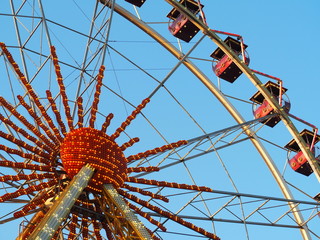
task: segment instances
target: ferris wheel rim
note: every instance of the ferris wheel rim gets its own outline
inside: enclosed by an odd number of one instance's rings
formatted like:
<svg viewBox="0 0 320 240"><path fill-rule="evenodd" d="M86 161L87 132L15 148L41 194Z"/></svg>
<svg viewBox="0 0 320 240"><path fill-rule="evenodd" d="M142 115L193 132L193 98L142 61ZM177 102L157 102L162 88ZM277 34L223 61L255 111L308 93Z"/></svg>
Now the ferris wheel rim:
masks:
<svg viewBox="0 0 320 240"><path fill-rule="evenodd" d="M164 0L180 11L183 11L187 18L193 23L218 46L226 55L232 59L232 60L239 68L249 79L252 83L257 89L265 98L280 116L286 127L299 146L301 150L307 158L314 173L320 183L320 166L317 164L315 159L309 148L292 122L289 117L286 111L272 96L252 70L226 45L212 30L180 4L180 3L174 0Z"/></svg>
<svg viewBox="0 0 320 240"><path fill-rule="evenodd" d="M189 60L185 62L183 57L181 61L180 51L174 47L171 43L167 41L159 34L145 23L123 8L115 3L113 5L108 1L104 0L100 0L101 3L109 7L113 6L112 7L114 11L134 24L154 39L179 60L199 79L222 104L226 108L230 114L240 125L245 123L244 118L240 114L215 86L204 73L203 73ZM274 163L271 157L268 152L263 146L261 142L254 132L245 126L242 128L247 132L248 136L251 136L250 140L264 160L264 161L271 172L274 178L282 192L285 198L290 199L294 199L292 194L286 183L283 178L280 172ZM301 234L305 240L311 240L311 236L307 227L304 226L305 222L299 210L293 212L295 218L299 225L303 226L301 230L300 229ZM176 1L166 0L169 3L175 7L180 5ZM194 18L192 20L203 28L205 27L202 24L198 19ZM187 9L180 6L179 10L184 12L188 16ZM290 208L297 208L296 204L289 203ZM205 30L204 32L204 36L211 36ZM301 138L299 134L294 137ZM222 40L217 42L222 43ZM269 97L271 100L271 97L268 93Z"/></svg>

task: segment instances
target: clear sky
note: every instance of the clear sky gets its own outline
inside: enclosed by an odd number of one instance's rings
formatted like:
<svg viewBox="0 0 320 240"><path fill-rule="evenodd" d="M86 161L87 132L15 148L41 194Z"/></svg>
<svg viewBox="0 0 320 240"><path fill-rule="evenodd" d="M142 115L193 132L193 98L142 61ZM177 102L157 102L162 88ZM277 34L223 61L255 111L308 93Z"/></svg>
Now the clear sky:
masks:
<svg viewBox="0 0 320 240"><path fill-rule="evenodd" d="M126 131L126 135L120 137L119 142L127 141L128 137L138 137L142 140L127 151L128 155L156 147L183 139L187 140L236 125L236 122L202 83L184 67L180 66L171 76L170 72L179 61L132 24L115 14L111 22L111 30L103 32L104 37L109 32L109 45L103 63L106 67L105 80L99 111L103 116L112 111L115 115L110 128L115 130L133 109L132 105L136 106L157 88L158 82L168 78L164 86L152 96L151 101L143 111L143 117L139 116ZM319 21L320 2L316 0L301 1L297 0L270 1L236 0L223 1L201 0L208 25L211 29L238 34L242 36L251 60L250 68L280 78L287 89L287 95L291 103L290 113L315 126L319 126L319 96L320 78L318 72L320 49L318 42L320 36ZM158 174L148 176L148 178L208 186L215 190L283 198L282 194L262 159L249 141L244 142L198 157L194 157L185 164L178 164L165 169ZM84 50L88 39L77 32L88 33L94 4L87 0L58 0L56 1L43 1L44 12L48 20L47 25L52 44L56 46L59 58L66 66L62 67L70 99L74 100L78 85L79 73L78 69L68 68L69 64L81 68L84 56ZM281 148L293 138L281 122L273 128L259 125L255 127L269 153L289 184L293 186L292 190L296 199L310 201L319 191L319 184L314 175L306 177L292 171L287 164L287 152ZM219 79L213 74L210 55L217 47L210 39L205 38L190 55L190 59L229 100L247 121L253 120L251 103L248 99L257 91L251 82L243 75L232 84ZM297 229L274 228L252 225L245 226L237 224L216 222L212 224L205 221L194 221L195 224L215 233L224 240L239 239L263 240L268 238L298 240L302 237ZM198 33L190 43L179 42L168 32L168 20L166 16L172 7L163 0L148 0L141 8L135 9L128 3L123 0L116 0L117 3L142 19L185 54L196 44L203 33ZM0 6L0 41L7 44L20 65L22 64L17 46L17 34L10 13L10 1L2 0L4 4ZM45 25L40 26L25 47L43 53L41 57L34 55L31 51L26 54L27 69L31 77L35 72L34 67L43 62L48 52L48 44ZM187 207L181 214L199 216L198 211L206 211L206 216L214 213L230 199L217 194L203 196L210 199L206 205L195 203ZM14 77L7 74L2 55L0 59L0 95L13 102L12 91L16 96L24 91L17 82L8 80ZM50 68L46 65L32 83L41 97L45 89L56 90L55 80ZM17 23L21 37L24 41L40 20L26 17L19 17ZM178 157L193 156L213 147L208 142L194 151L193 144L179 154L167 158L161 166L165 166ZM9 240L16 238L21 220L0 226L0 235ZM288 207L281 207L279 202L272 202L265 214L273 221L279 217L278 209L284 213ZM189 197L173 196L170 200L169 210L177 211L189 201ZM238 216L242 214L236 205L231 205L215 217L237 219L230 211ZM35 1L27 0L19 14L25 16L34 15L39 16L39 9L36 3L36 12L31 9ZM310 220L310 227L319 237L319 216ZM94 74L101 62L101 58L89 64L88 75ZM176 225L168 223L168 232L191 233ZM189 236L163 235L163 239L196 239ZM99 24L105 20L103 12L98 18L93 31L99 29ZM260 205L247 204L245 216ZM294 120L294 123L299 131L310 127ZM86 85L91 80L87 75L79 91L84 91ZM212 142L219 142L215 147L228 144L217 140L223 135L218 135ZM0 206L0 221L5 218L4 207ZM261 216L254 215L250 221L264 221ZM102 47L95 43L87 56L92 56L95 48ZM84 95L92 99L92 85ZM225 140L231 141L241 132L237 131ZM305 219L315 214L307 209L304 213ZM152 164L157 164L164 156L150 160ZM279 220L279 224L289 224L290 220L283 219ZM53 23L68 25L67 29ZM270 80L263 77L259 78L263 82ZM4 206L15 208L12 203ZM244 202L254 200L245 197ZM2 170L2 174L10 174ZM218 35L223 39L227 36ZM175 192L165 192L169 195ZM1 130L5 129L1 124Z"/></svg>

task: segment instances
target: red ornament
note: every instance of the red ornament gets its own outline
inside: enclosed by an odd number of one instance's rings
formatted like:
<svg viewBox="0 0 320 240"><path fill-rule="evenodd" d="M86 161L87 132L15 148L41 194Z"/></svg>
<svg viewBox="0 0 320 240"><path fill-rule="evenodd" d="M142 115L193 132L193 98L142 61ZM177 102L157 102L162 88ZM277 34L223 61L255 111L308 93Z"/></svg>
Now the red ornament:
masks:
<svg viewBox="0 0 320 240"><path fill-rule="evenodd" d="M70 178L73 178L85 164L89 163L96 171L88 186L88 188L94 191L99 191L101 185L106 184L113 184L116 189L122 186L126 178L127 166L127 161L121 149L115 141L105 133L99 130L88 127L89 128L83 128L75 129L68 133L61 145L60 154L64 168Z"/></svg>

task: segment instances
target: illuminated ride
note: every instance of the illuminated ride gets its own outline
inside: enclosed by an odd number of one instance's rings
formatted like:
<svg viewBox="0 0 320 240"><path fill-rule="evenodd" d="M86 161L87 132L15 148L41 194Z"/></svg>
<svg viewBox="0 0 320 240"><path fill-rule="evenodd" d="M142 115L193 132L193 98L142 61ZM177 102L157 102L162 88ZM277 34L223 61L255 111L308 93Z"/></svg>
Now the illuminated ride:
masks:
<svg viewBox="0 0 320 240"><path fill-rule="evenodd" d="M230 233L228 224L235 224L240 233L249 239L252 225L255 235L259 226L282 228L290 234L308 239L319 235L316 229L318 221L319 196L301 193L304 186L290 181L298 175L320 180L319 157L316 144L320 139L315 126L290 114L291 104L284 94L287 90L280 79L249 68L249 57L242 36L210 29L203 11L204 5L195 0L163 1L170 10L166 17L170 24L156 31L140 17L144 9L150 9L151 1L101 1L83 4L73 2L89 27L89 33L84 33L84 23L51 18L51 7L42 2L22 3L11 2L0 16L11 20L16 30L10 38L1 40L1 70L8 78L8 90L1 91L1 131L0 159L2 185L0 203L10 207L0 218L2 226L20 223L17 239L183 239L222 239ZM169 83L182 74L184 79L198 79L208 90L204 97L215 96L216 101L205 103L209 107L221 105L221 117L215 115L214 126L201 123L203 114L211 115L207 109L194 114L178 89ZM253 157L247 152L238 152L237 157L261 158L264 171L272 174L264 184L269 188L271 178L273 188L282 193L282 197L247 191L246 178L254 178L241 169L241 163L230 164L222 159L239 150L238 146L257 150ZM215 75L230 86L245 74L258 91L250 99L250 118L246 122L240 111L210 79ZM176 64L164 78L141 67L148 59L163 53ZM278 126L284 122L284 131L291 140L286 146L270 150L261 143L264 135ZM111 31L119 27L126 36L148 35L152 41L151 51L145 50L146 46L133 48L125 54L131 40L126 43L125 48L117 47L123 35ZM202 54L201 41L213 42L218 46L211 55L213 67L204 60L196 66L192 61L197 54ZM282 174L278 169L280 165L272 160L271 154L280 155L288 168ZM123 75L115 66L124 67L132 66L140 73ZM291 120L310 128L299 132ZM93 15L89 21L86 12L88 5L92 5ZM118 81L124 78L138 80L134 83L128 82L124 85ZM290 186L299 193L303 200L295 199ZM166 39L178 38L178 49ZM269 137L274 147L281 139ZM268 79L264 85L258 78L257 74ZM132 8L132 4L137 17L124 8ZM242 172L239 179L234 174L236 170ZM224 41L217 34L228 35ZM133 23L137 29L131 33ZM79 48L85 49L82 57ZM196 91L197 85L189 91ZM133 108L130 115L128 107Z"/></svg>

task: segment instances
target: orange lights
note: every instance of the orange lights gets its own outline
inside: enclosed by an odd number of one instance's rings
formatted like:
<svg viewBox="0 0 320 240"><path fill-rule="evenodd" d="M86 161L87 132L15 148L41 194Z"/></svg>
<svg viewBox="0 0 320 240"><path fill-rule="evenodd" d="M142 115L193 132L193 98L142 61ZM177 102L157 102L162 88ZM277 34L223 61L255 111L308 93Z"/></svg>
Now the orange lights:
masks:
<svg viewBox="0 0 320 240"><path fill-rule="evenodd" d="M100 185L109 183L114 185L116 187L121 187L126 179L126 171L127 165L125 156L120 148L108 135L101 131L91 128L79 128L68 133L61 145L60 154L63 165L70 178L71 178L79 172L83 165L90 162L90 165L96 169L96 172L89 185L90 190L98 189Z"/></svg>
<svg viewBox="0 0 320 240"><path fill-rule="evenodd" d="M17 218L25 216L28 212L35 209L39 206L41 206L50 198L54 197L57 194L53 191L49 191L51 192L46 192L44 193L40 196L34 199L28 204L23 207L22 210L18 211L14 213L14 217Z"/></svg>
<svg viewBox="0 0 320 240"><path fill-rule="evenodd" d="M138 203L143 206L148 208L149 209L162 215L163 216L168 218L184 226L202 234L205 236L211 238L209 239L219 240L220 238L216 236L216 235L206 231L203 229L192 224L169 212L163 210L158 207L153 205L146 201L140 199L135 196L128 193L120 189L119 192L121 195L129 199Z"/></svg>
<svg viewBox="0 0 320 240"><path fill-rule="evenodd" d="M206 192L210 192L213 190L209 188L201 186L194 185L180 184L172 182L159 181L155 180L149 180L141 178L128 177L127 180L127 182L139 183L142 184L153 185L161 187L167 187L181 189L193 190L198 191Z"/></svg>
<svg viewBox="0 0 320 240"><path fill-rule="evenodd" d="M58 123L61 129L62 134L65 136L66 134L66 129L65 125L62 120L61 117L60 113L57 108L56 104L52 96L52 95L51 91L47 90L46 92L47 98L51 106L51 108L56 118L56 120Z"/></svg>
<svg viewBox="0 0 320 240"><path fill-rule="evenodd" d="M141 167L129 168L127 169L127 173L136 172L136 173L139 172L152 172L161 170L157 167L153 167L153 166L151 167Z"/></svg>
<svg viewBox="0 0 320 240"><path fill-rule="evenodd" d="M34 154L26 153L22 151L15 149L13 149L3 145L0 145L0 150L2 150L8 153L13 154L19 156L23 158L30 159L39 163L44 163L48 165L50 165L51 164L48 159L36 156Z"/></svg>
<svg viewBox="0 0 320 240"><path fill-rule="evenodd" d="M46 150L47 152L51 152L52 150L51 148L42 142L38 139L37 139L29 134L23 129L17 126L17 125L7 118L0 114L0 120L9 126L14 130L20 135L31 141L42 149Z"/></svg>
<svg viewBox="0 0 320 240"><path fill-rule="evenodd" d="M37 124L46 134L55 144L58 144L58 142L57 138L53 135L48 127L42 122L40 117L37 116L37 115L32 108L32 107L25 102L22 96L18 95L17 97L22 106L26 109L31 117L35 120ZM48 123L52 123L52 121L50 117L48 122L47 120ZM58 132L57 134L59 134Z"/></svg>
<svg viewBox="0 0 320 240"><path fill-rule="evenodd" d="M137 106L137 107L132 113L132 114L127 117L127 118L116 131L112 136L111 134L111 139L116 139L125 129L129 124L130 126L131 121L136 118L136 117L146 105L146 104L150 102L150 99L146 98L148 99L144 99L141 104Z"/></svg>
<svg viewBox="0 0 320 240"><path fill-rule="evenodd" d="M78 113L78 122L77 124L79 128L82 128L83 126L83 99L82 97L78 97L77 101Z"/></svg>
<svg viewBox="0 0 320 240"><path fill-rule="evenodd" d="M51 157L50 155L39 148L32 146L21 140L16 138L10 134L5 133L1 131L0 132L0 137L5 139L17 145L18 146L30 151L37 154L42 157L51 159Z"/></svg>
<svg viewBox="0 0 320 240"><path fill-rule="evenodd" d="M18 169L26 169L39 171L54 172L57 170L53 167L42 165L33 164L21 162L2 161L0 161L0 162L0 166L5 167L13 168Z"/></svg>
<svg viewBox="0 0 320 240"><path fill-rule="evenodd" d="M11 181L29 180L37 179L40 180L49 178L53 178L56 177L56 174L52 173L48 173L40 174L32 173L34 174L27 175L23 174L13 175L5 175L0 177L0 182Z"/></svg>
<svg viewBox="0 0 320 240"><path fill-rule="evenodd" d="M146 152L135 154L137 155L132 155L127 158L128 162L130 162L134 160L137 160L148 157L149 156L154 155L158 153L173 149L181 146L187 144L187 141L183 140L175 143L173 143L156 148L151 150L147 150Z"/></svg>
<svg viewBox="0 0 320 240"><path fill-rule="evenodd" d="M72 117L70 113L70 108L68 103L68 99L66 94L65 87L63 83L63 78L61 74L60 68L57 55L56 54L55 47L53 46L51 46L51 53L54 66L57 78L57 81L60 88L60 92L62 100L64 107L68 125L70 130L73 130L73 121Z"/></svg>
<svg viewBox="0 0 320 240"><path fill-rule="evenodd" d="M148 220L151 223L155 225L161 229L162 231L166 231L167 229L159 222L154 219L148 214L140 210L139 208L132 204L127 201L126 202L130 208L134 210L137 213Z"/></svg>
<svg viewBox="0 0 320 240"><path fill-rule="evenodd" d="M78 224L78 216L76 214L72 214L71 220L69 226L70 232L69 230L68 240L71 239L75 239L77 235L76 233L76 229Z"/></svg>
<svg viewBox="0 0 320 240"><path fill-rule="evenodd" d="M104 74L105 67L103 66L101 66L99 70L99 73L97 79L96 90L94 95L94 99L91 110L91 117L89 122L89 126L92 128L94 128L94 124L96 119L96 115L99 101L99 99L101 91L102 81Z"/></svg>
<svg viewBox="0 0 320 240"><path fill-rule="evenodd" d="M27 188L23 189L20 189L12 193L8 193L3 195L4 196L0 196L0 202L4 202L18 197L24 195L30 194L34 192L42 190L46 188L48 188L58 183L59 182L55 179L48 182L44 182L39 184L35 186L31 186Z"/></svg>
<svg viewBox="0 0 320 240"><path fill-rule="evenodd" d="M130 191L136 192L146 196L149 196L155 199L159 199L165 202L169 202L169 199L161 195L152 193L152 192L140 189L140 188L133 187L129 185L125 184L124 187Z"/></svg>
<svg viewBox="0 0 320 240"><path fill-rule="evenodd" d="M1 105L7 109L10 112L21 122L32 132L45 143L50 147L53 149L54 149L54 145L49 139L45 137L45 135L41 133L38 129L29 122L26 118L16 111L16 109L12 106L2 97L0 97L0 101Z"/></svg>
<svg viewBox="0 0 320 240"><path fill-rule="evenodd" d="M101 128L101 131L106 132L108 126L109 126L112 119L114 115L111 113L106 117L104 124L103 122L103 124Z"/></svg>
<svg viewBox="0 0 320 240"><path fill-rule="evenodd" d="M214 235L186 221L127 192L137 193L158 201L169 202L168 198L159 193L154 193L141 188L131 186L127 183L158 186L165 188L183 189L202 192L211 192L210 188L205 187L132 177L127 176L131 173L144 173L160 171L159 167L150 166L128 167L128 163L180 147L187 144L187 141L179 141L126 157L124 151L139 142L139 138L133 138L119 146L115 141L125 130L150 101L148 98L143 100L110 136L106 133L113 117L112 112L107 116L100 129L95 126L105 67L101 66L95 79L96 83L93 102L85 115L82 96L73 101L77 110L74 115L78 118L76 122L71 114L69 103L57 55L54 47L51 47L51 54L59 90L58 94L46 91L48 107L44 108L35 92L21 71L4 44L0 42L0 47L10 63L22 84L27 89L27 93L34 104L34 108L25 102L25 98L18 96L19 103L27 111L29 116L25 116L20 113L1 96L0 103L10 115L10 119L0 114L0 120L16 133L15 136L0 131L0 138L19 148L17 149L11 148L5 145L0 145L0 150L20 157L12 161L6 160L0 161L0 167L4 167L21 170L19 174L0 176L0 182L25 180L30 182L22 186L17 191L0 196L0 203L25 195L30 195L30 201L19 210L14 213L14 217L19 218L36 211L42 214L47 211L46 202L62 192L84 165L89 164L94 168L95 172L88 185L71 210L70 216L65 224L68 231L68 239L73 239L82 235L82 239L88 239L89 233L97 240L103 239L100 232L104 228L108 239L124 238L125 229L121 229L122 226L115 226L113 219L117 218L116 213L112 214L101 210L106 207L101 205L105 197L102 192L102 184L112 184L115 189L125 200L127 204L131 209L161 230L166 231L164 226L141 209L146 208L187 227L212 239L219 239ZM34 227L41 219L35 218L32 226L28 226L24 236L28 236L34 231ZM57 103L61 100L65 113L60 112ZM147 229L154 240L160 239L153 232ZM14 123L11 119L16 119L26 130ZM32 174L26 175L23 170L31 170ZM88 118L88 125L85 126L84 117ZM19 162L21 158L29 161ZM125 222L125 219L121 219L121 224ZM60 228L55 234L59 234ZM58 96L56 100L53 96Z"/></svg>

